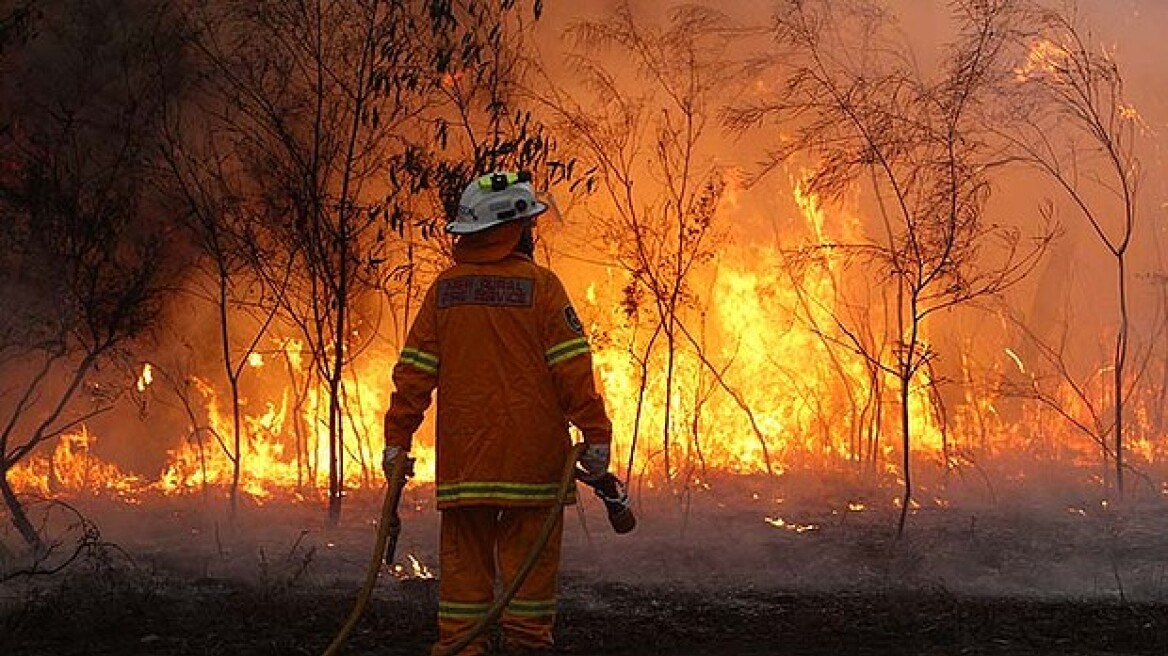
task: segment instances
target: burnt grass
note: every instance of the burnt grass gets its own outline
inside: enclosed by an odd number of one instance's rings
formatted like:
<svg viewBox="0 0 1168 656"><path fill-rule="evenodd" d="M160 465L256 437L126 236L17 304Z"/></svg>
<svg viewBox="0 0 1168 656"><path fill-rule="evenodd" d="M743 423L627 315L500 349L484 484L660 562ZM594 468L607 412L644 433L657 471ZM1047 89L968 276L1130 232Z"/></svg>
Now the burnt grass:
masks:
<svg viewBox="0 0 1168 656"><path fill-rule="evenodd" d="M764 654L834 655L1167 655L1168 651L1168 498L1118 509L1087 499L1044 500L1040 505L955 506L914 512L906 536L895 536L895 510L849 512L847 501L806 501L748 489L683 505L638 505L638 529L623 537L611 533L596 502L586 498L566 515L556 654L710 656ZM0 656L322 654L347 619L368 566L380 498L351 498L339 527L325 529L319 506L309 503L245 508L235 521L226 521L220 505L196 507L188 501L86 507L101 529L101 542L58 574L0 580ZM436 634L437 580L413 569L404 579L383 571L367 610L348 641L344 654L425 655ZM403 531L397 555L437 569L437 514L432 507L432 490L415 485L403 504ZM0 571L13 571L14 536L0 529ZM71 534L63 523L59 543L68 546Z"/></svg>
<svg viewBox="0 0 1168 656"><path fill-rule="evenodd" d="M1168 654L1168 607L1162 604L960 596L942 590L797 593L750 588L703 590L565 580L554 654L669 654L704 656L739 654L1083 654ZM0 652L11 656L121 654L163 655L256 654L321 654L353 606L350 589L265 589L250 585L206 580L183 584L161 581L115 581L104 575L48 587L7 609L0 624ZM435 633L436 583L429 581L389 582L397 589L375 598L350 639L345 654L425 654Z"/></svg>

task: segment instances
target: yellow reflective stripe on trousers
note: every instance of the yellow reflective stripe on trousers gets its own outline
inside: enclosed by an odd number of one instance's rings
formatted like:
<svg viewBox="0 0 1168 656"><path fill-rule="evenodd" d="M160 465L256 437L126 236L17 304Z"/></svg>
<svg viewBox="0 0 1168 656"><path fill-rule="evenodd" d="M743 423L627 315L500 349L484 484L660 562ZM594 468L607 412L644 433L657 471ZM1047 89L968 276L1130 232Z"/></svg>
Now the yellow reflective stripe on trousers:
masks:
<svg viewBox="0 0 1168 656"><path fill-rule="evenodd" d="M438 617L444 619L475 619L484 616L488 611L492 604L488 602L476 603L478 602L467 602L439 601L438 610Z"/></svg>
<svg viewBox="0 0 1168 656"><path fill-rule="evenodd" d="M414 348L406 348L402 350L399 360L400 363L408 364L428 373L437 373L438 369L439 360L437 356Z"/></svg>
<svg viewBox="0 0 1168 656"><path fill-rule="evenodd" d="M441 503L468 500L544 501L555 501L559 487L558 483L538 484L499 482L461 482L463 483L439 484L437 488L437 501Z"/></svg>
<svg viewBox="0 0 1168 656"><path fill-rule="evenodd" d="M557 608L557 601L553 598L545 600L524 600L512 599L506 607L505 612L510 615L526 617L543 617L555 615Z"/></svg>
<svg viewBox="0 0 1168 656"><path fill-rule="evenodd" d="M589 346L586 338L581 337L569 340L556 345L546 351L545 357L549 366L576 356L589 353Z"/></svg>

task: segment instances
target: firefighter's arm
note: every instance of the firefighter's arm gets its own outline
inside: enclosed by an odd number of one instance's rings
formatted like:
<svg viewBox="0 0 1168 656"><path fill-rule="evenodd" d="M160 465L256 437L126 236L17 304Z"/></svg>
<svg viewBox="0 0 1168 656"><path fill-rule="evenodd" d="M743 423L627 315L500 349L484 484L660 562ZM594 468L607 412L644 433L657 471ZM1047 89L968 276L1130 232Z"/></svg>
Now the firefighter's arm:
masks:
<svg viewBox="0 0 1168 656"><path fill-rule="evenodd" d="M433 287L427 294L411 328L392 375L394 388L384 422L385 452L383 456L385 462L391 462L400 450L409 451L414 433L423 421L425 412L431 403L432 393L437 385L439 364L437 331L436 300Z"/></svg>
<svg viewBox="0 0 1168 656"><path fill-rule="evenodd" d="M607 471L609 463L609 452L612 435L612 426L602 398L596 388L590 353L586 350L551 366L563 412L570 422L579 429L587 446L580 458L580 464L590 475L601 475Z"/></svg>
<svg viewBox="0 0 1168 656"><path fill-rule="evenodd" d="M596 387L590 348L584 329L564 289L557 279L553 279L549 304L545 309L544 337L546 349L545 355L559 399L560 406L568 420L580 430L587 446L580 463L590 474L599 475L607 471L612 428L603 400Z"/></svg>

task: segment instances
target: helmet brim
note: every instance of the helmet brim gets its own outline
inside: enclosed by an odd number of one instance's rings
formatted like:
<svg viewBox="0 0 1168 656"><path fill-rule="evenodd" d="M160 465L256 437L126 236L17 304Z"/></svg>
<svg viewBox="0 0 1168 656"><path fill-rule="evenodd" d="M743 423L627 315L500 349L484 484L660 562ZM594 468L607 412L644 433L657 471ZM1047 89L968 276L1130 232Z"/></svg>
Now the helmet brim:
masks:
<svg viewBox="0 0 1168 656"><path fill-rule="evenodd" d="M461 235L473 234L489 230L496 227L523 220L533 220L547 211L550 207L545 203L537 201L528 212L508 220L478 225L462 223L448 223L445 227L445 231L450 234Z"/></svg>

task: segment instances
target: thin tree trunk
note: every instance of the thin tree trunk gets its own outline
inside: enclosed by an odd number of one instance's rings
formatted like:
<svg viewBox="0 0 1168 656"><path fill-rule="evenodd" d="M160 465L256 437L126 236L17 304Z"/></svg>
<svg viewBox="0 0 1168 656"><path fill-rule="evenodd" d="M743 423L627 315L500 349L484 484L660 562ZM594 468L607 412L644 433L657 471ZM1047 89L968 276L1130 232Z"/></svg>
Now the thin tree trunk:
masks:
<svg viewBox="0 0 1168 656"><path fill-rule="evenodd" d="M672 417L672 390L675 367L676 344L671 325L666 327L667 351L667 366L664 396L663 431L664 462L666 483L672 479L672 475L670 451L670 425Z"/></svg>
<svg viewBox="0 0 1168 656"><path fill-rule="evenodd" d="M221 348L225 372L231 392L232 402L232 447L233 453L230 457L232 464L232 481L229 493L229 515L234 519L237 513L242 460L241 443L241 424L240 401L237 378L234 374L231 358L228 304L228 272L220 266L219 275L219 321Z"/></svg>
<svg viewBox="0 0 1168 656"><path fill-rule="evenodd" d="M26 512L7 479L9 469L6 464L0 475L0 492L10 513L12 523L29 547L39 552L44 548L44 544L28 517Z"/></svg>
<svg viewBox="0 0 1168 656"><path fill-rule="evenodd" d="M329 475L329 489L328 524L335 527L339 522L342 502L342 464L343 458L342 443L343 422L339 420L340 411L338 393L338 387L334 376L329 382L329 419L328 423L330 468Z"/></svg>
<svg viewBox="0 0 1168 656"><path fill-rule="evenodd" d="M1114 368L1114 406L1115 416L1114 420L1115 430L1115 477L1117 494L1121 499L1124 495L1124 411L1126 403L1123 388L1127 356L1128 334L1128 316L1126 292L1126 263L1122 251L1117 259L1118 294L1119 308L1119 325L1117 330Z"/></svg>
<svg viewBox="0 0 1168 656"><path fill-rule="evenodd" d="M903 452L902 457L904 484L901 508L898 521L897 538L903 537L909 506L913 493L910 450L911 442L910 414L909 407L911 370L902 370L900 377L900 409L902 448Z"/></svg>
<svg viewBox="0 0 1168 656"><path fill-rule="evenodd" d="M239 390L237 380L231 377L230 384L232 399L233 431L233 448L234 452L231 490L230 495L230 510L233 519L237 512L242 463L242 427Z"/></svg>
<svg viewBox="0 0 1168 656"><path fill-rule="evenodd" d="M649 371L649 362L655 342L659 333L660 325L646 344L643 356L640 360L638 391L633 422L629 453L626 469L626 482L631 484L633 467L638 442L642 416L644 411L647 388L647 382Z"/></svg>

